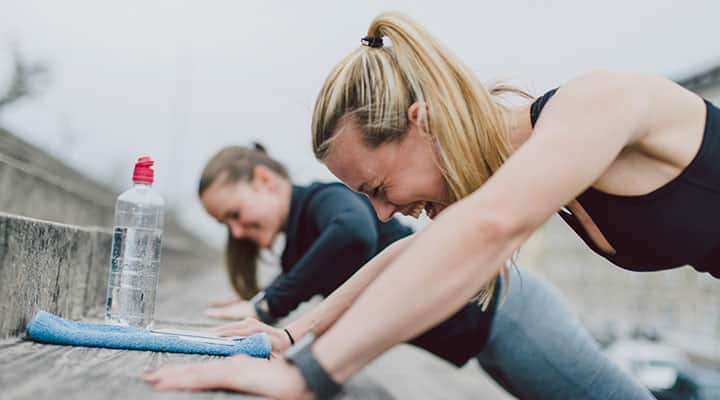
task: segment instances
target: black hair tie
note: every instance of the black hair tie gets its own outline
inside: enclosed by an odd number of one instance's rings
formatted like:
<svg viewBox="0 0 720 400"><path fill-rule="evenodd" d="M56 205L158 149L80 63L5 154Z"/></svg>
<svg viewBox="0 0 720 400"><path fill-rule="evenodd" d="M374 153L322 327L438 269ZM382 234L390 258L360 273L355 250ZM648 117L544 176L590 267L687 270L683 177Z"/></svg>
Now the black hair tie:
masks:
<svg viewBox="0 0 720 400"><path fill-rule="evenodd" d="M264 146L257 142L252 142L252 146L254 151L260 152L263 153L267 153L267 152Z"/></svg>
<svg viewBox="0 0 720 400"><path fill-rule="evenodd" d="M366 36L361 39L361 44L372 48L382 48L383 46L383 40L382 36L372 37L374 36Z"/></svg>
<svg viewBox="0 0 720 400"><path fill-rule="evenodd" d="M291 346L295 344L295 341L293 337L288 330L288 329L285 328L284 331L287 335L291 343Z"/></svg>

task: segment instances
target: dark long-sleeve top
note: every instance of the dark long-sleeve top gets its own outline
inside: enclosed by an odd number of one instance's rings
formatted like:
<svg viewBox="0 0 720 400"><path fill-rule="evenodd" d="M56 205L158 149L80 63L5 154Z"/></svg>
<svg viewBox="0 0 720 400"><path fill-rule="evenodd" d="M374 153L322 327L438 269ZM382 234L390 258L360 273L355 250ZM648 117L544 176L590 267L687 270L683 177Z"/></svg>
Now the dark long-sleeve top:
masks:
<svg viewBox="0 0 720 400"><path fill-rule="evenodd" d="M314 183L308 186L293 185L290 209L286 226L286 246L281 258L282 272L265 290L270 313L276 317L284 316L315 295L327 296L340 286L368 261L391 243L412 234L412 230L395 219L384 223L378 220L372 205L365 196L355 193L341 183ZM460 366L482 350L487 339L490 322L494 311L494 304L484 313L478 305L470 304L451 317L410 342Z"/></svg>

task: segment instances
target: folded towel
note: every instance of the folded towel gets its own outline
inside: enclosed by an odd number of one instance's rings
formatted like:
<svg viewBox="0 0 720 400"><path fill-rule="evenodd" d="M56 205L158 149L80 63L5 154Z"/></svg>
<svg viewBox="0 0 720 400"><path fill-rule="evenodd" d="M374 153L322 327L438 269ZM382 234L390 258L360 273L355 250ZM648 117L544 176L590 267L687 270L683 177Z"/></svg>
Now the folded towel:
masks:
<svg viewBox="0 0 720 400"><path fill-rule="evenodd" d="M229 345L208 343L185 339L178 336L153 334L142 328L83 322L67 320L44 311L39 311L26 327L28 337L36 341L57 344L122 349L201 354L220 355L228 356L240 353L256 357L268 358L271 353L271 343L266 333L259 333L237 341L237 344Z"/></svg>

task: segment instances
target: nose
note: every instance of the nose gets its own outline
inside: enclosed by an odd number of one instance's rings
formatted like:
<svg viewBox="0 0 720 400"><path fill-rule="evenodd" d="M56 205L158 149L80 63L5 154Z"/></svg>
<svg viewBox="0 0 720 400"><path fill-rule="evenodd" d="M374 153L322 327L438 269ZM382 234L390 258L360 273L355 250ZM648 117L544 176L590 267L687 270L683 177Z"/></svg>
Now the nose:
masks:
<svg viewBox="0 0 720 400"><path fill-rule="evenodd" d="M238 239L242 239L244 231L242 227L239 223L234 221L230 221L229 223L228 221L228 227L233 238Z"/></svg>
<svg viewBox="0 0 720 400"><path fill-rule="evenodd" d="M370 200L376 212L378 218L383 222L385 222L391 219L397 208L391 203L387 201L375 199L370 196Z"/></svg>

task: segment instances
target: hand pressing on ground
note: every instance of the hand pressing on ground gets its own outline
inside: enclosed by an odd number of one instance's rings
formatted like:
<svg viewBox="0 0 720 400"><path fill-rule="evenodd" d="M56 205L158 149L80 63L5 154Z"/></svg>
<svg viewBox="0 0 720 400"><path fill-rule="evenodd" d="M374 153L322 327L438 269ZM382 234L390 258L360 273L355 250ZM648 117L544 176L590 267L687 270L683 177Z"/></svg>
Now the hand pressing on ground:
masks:
<svg viewBox="0 0 720 400"><path fill-rule="evenodd" d="M223 336L249 336L258 333L263 332L267 333L270 339L273 352L279 353L283 352L289 348L291 344L288 334L282 329L279 329L266 324L254 318L248 318L242 321L221 325L210 329L211 332ZM294 336L294 340L300 339Z"/></svg>
<svg viewBox="0 0 720 400"><path fill-rule="evenodd" d="M269 360L241 355L237 355L220 360L180 365L170 365L151 371L146 371L143 376L143 380L158 390L175 390L192 391L216 389L230 390L274 398L291 400L309 398L310 393L307 389L304 379L298 369L290 364L282 357L274 357Z"/></svg>
<svg viewBox="0 0 720 400"><path fill-rule="evenodd" d="M237 301L226 305L208 308L205 313L208 317L217 319L236 320L250 317L257 318L257 315L253 303L243 300L237 300Z"/></svg>
<svg viewBox="0 0 720 400"><path fill-rule="evenodd" d="M233 296L230 296L219 298L212 299L208 301L208 306L211 307L220 307L229 305L240 302L245 300L235 295L231 295Z"/></svg>

